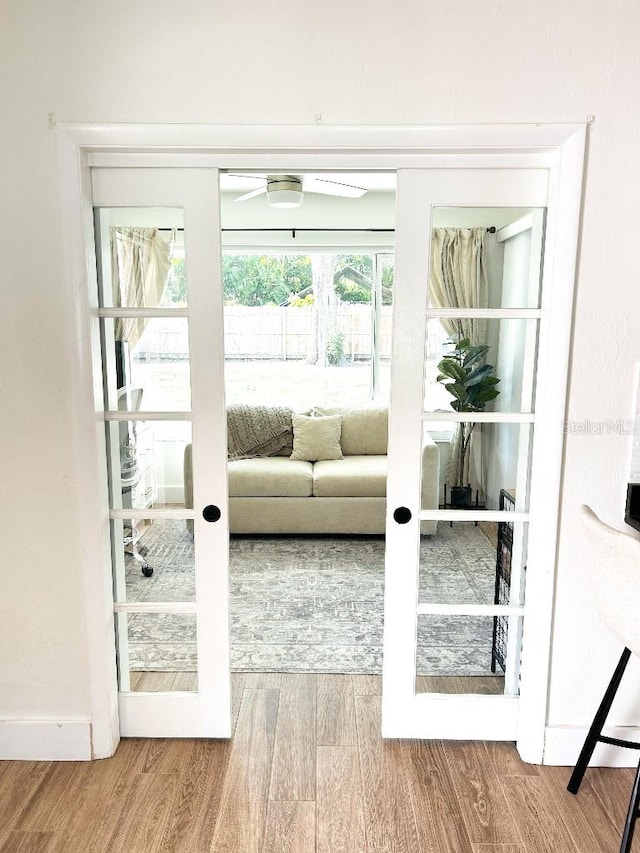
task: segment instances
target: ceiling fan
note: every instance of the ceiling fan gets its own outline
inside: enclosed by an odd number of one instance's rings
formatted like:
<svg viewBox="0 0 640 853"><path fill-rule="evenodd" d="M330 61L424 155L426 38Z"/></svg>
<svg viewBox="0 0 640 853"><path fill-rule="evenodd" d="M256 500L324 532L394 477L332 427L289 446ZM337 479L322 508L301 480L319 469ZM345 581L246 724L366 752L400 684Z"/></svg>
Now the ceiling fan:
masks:
<svg viewBox="0 0 640 853"><path fill-rule="evenodd" d="M273 174L264 176L250 175L239 175L233 176L260 180L262 184L259 188L251 191L235 199L236 202L242 202L266 193L269 205L273 207L286 208L293 208L302 204L304 192L342 197L358 198L364 195L368 190L353 185L327 180L311 175L296 175Z"/></svg>

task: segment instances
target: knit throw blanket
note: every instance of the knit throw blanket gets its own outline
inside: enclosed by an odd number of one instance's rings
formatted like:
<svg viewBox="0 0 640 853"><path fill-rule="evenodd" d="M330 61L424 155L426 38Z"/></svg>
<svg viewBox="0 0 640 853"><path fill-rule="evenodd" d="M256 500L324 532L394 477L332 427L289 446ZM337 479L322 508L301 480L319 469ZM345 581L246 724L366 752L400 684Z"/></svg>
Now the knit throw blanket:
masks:
<svg viewBox="0 0 640 853"><path fill-rule="evenodd" d="M228 459L239 459L273 455L288 445L292 445L292 412L290 408L240 404L228 406L227 413Z"/></svg>

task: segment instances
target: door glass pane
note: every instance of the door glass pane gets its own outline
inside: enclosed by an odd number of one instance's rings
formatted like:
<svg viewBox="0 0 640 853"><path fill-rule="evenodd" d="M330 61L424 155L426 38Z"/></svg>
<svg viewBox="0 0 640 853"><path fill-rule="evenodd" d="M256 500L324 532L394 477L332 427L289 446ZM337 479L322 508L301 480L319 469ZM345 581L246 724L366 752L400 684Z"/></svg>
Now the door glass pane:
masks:
<svg viewBox="0 0 640 853"><path fill-rule="evenodd" d="M112 541L116 544L114 548L114 596L116 602L170 602L195 601L195 574L193 525L190 520L156 519L152 520L112 520Z"/></svg>
<svg viewBox="0 0 640 853"><path fill-rule="evenodd" d="M431 308L538 308L540 303L540 295L544 218L543 209L496 208L434 207L433 214L431 265L429 303Z"/></svg>
<svg viewBox="0 0 640 853"><path fill-rule="evenodd" d="M416 693L434 692L451 694L470 693L519 695L520 648L522 636L522 616L460 616L420 615L417 624Z"/></svg>
<svg viewBox="0 0 640 853"><path fill-rule="evenodd" d="M437 536L421 537L420 554L419 601L434 603L472 603L493 604L494 598L496 559L495 526L483 522L477 524L470 522L453 522L439 521Z"/></svg>
<svg viewBox="0 0 640 853"><path fill-rule="evenodd" d="M152 308L161 307L184 307L187 302L187 288L184 246L183 211L179 208L97 208L95 214L100 248L98 259L100 307ZM123 330L123 338L133 348L137 335L135 320L127 320L117 326L118 331Z"/></svg>
<svg viewBox="0 0 640 853"><path fill-rule="evenodd" d="M422 471L422 504L424 509L498 510L502 508L511 509L511 506L502 507L506 491L517 494L517 511L527 511L529 504L529 477L534 427L531 423L429 422L425 426L423 434Z"/></svg>
<svg viewBox="0 0 640 853"><path fill-rule="evenodd" d="M456 616L430 615L418 617L417 636L417 675L428 676L474 676L491 674L491 645L494 619L490 616Z"/></svg>
<svg viewBox="0 0 640 853"><path fill-rule="evenodd" d="M376 319L374 351L378 357L375 366L377 370L375 385L374 397L384 403L388 403L390 394L391 349L392 329L392 321L394 286L394 255L378 255L377 260L377 270L379 283L378 298L379 310L376 311Z"/></svg>
<svg viewBox="0 0 640 853"><path fill-rule="evenodd" d="M538 338L538 321L518 319L461 320L445 319L430 319L427 324L427 337L425 371L425 412L454 410L465 411L530 412L534 410L534 380ZM478 383L478 370L483 370L484 378ZM461 387L454 387L453 382L457 376ZM491 399L491 388L499 393ZM489 347L486 351L473 347Z"/></svg>
<svg viewBox="0 0 640 853"><path fill-rule="evenodd" d="M106 423L111 505L115 509L133 508L138 509L180 507L190 506L192 501L192 477L190 461L191 435L191 423L179 421L111 421Z"/></svg>
<svg viewBox="0 0 640 853"><path fill-rule="evenodd" d="M520 605L524 603L526 557L525 550L525 523L470 521L439 521L437 536L420 538L419 603L470 604L501 604ZM504 499L501 508L506 509L514 505Z"/></svg>
<svg viewBox="0 0 640 853"><path fill-rule="evenodd" d="M146 318L142 320L131 321L137 324L140 334L131 348L128 340L120 340L122 325L126 320L105 319L101 321L106 359L107 392L104 406L109 410L142 411L189 411L191 406L188 327L187 318Z"/></svg>
<svg viewBox="0 0 640 853"><path fill-rule="evenodd" d="M119 689L123 692L155 692L198 691L197 666L196 614L155 613L116 613L116 629L118 654Z"/></svg>

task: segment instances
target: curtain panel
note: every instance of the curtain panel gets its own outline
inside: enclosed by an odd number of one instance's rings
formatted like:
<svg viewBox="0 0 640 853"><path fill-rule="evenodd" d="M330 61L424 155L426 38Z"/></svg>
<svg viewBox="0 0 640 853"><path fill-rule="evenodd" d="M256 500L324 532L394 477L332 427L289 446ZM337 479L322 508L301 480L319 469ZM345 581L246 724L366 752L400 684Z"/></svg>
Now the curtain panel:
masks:
<svg viewBox="0 0 640 853"><path fill-rule="evenodd" d="M485 248L486 228L436 228L432 230L429 292L429 300L432 307L464 309L488 307L488 283ZM470 484L474 490L478 490L480 498L484 500L484 482L482 452L482 431L477 426L471 434L463 472L459 470L460 449L468 425L458 424L451 441L447 478L447 484ZM487 320L472 318L457 319L443 317L440 322L449 336L456 342L467 337L473 345L485 345L487 336Z"/></svg>
<svg viewBox="0 0 640 853"><path fill-rule="evenodd" d="M157 228L113 227L110 231L110 238L113 294L115 307L158 307L161 303L171 265L171 245L163 239ZM131 351L144 332L147 320L139 318L118 318L115 322L115 339L121 341L127 341Z"/></svg>
<svg viewBox="0 0 640 853"><path fill-rule="evenodd" d="M432 231L431 253L430 302L434 308L486 308L488 304L488 283L486 269L485 246L486 228L459 229L451 228L437 228ZM486 342L486 320L467 320L441 319L441 323L451 337L469 337L473 345L480 345Z"/></svg>

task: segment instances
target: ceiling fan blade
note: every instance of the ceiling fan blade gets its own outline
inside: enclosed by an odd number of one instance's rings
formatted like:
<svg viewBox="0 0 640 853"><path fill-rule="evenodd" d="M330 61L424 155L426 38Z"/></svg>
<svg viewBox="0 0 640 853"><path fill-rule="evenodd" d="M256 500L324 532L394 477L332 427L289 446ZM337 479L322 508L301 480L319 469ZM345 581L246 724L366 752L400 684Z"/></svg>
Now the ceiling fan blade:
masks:
<svg viewBox="0 0 640 853"><path fill-rule="evenodd" d="M367 193L367 190L353 185L330 181L319 178L303 176L303 186L304 190L309 192L328 195L354 198L358 198Z"/></svg>
<svg viewBox="0 0 640 853"><path fill-rule="evenodd" d="M267 179L265 174L241 173L242 172L235 173L231 173L221 172L221 177L247 179L251 181L260 181L264 183Z"/></svg>
<svg viewBox="0 0 640 853"><path fill-rule="evenodd" d="M263 194L266 194L267 190L266 186L256 189L239 197L234 199L234 202L240 202L245 201Z"/></svg>

